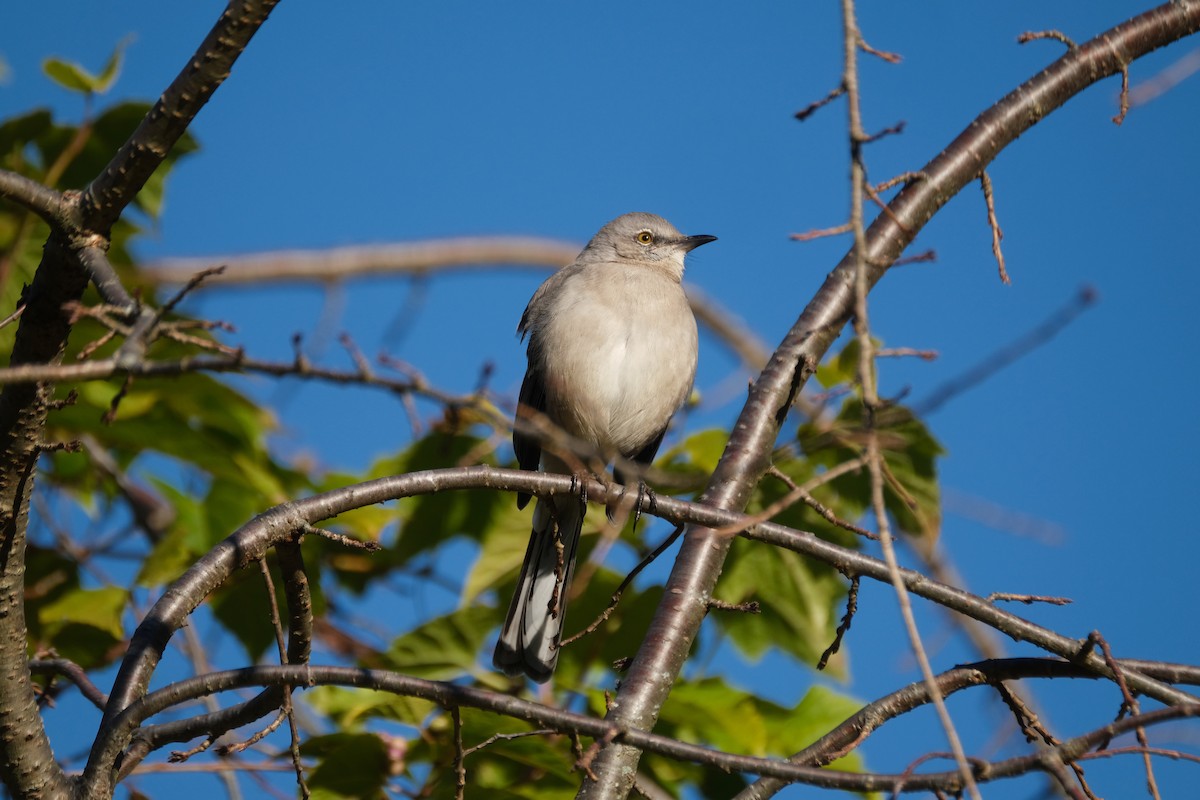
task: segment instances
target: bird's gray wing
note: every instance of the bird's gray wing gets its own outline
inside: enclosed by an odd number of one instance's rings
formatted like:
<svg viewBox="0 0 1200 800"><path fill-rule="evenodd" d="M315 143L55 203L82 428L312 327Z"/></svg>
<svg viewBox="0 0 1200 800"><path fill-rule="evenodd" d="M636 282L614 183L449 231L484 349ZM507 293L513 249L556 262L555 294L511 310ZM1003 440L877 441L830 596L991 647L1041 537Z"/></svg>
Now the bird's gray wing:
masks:
<svg viewBox="0 0 1200 800"><path fill-rule="evenodd" d="M518 423L539 414L545 414L546 400L544 383L540 370L531 362L524 378L520 391L516 416ZM525 470L537 470L540 464L541 448L539 441L529 434L521 431L520 424L514 427L513 444L519 467ZM527 493L517 492L517 504L519 509L523 509L532 497Z"/></svg>
<svg viewBox="0 0 1200 800"><path fill-rule="evenodd" d="M652 463L664 439L668 427L664 426L657 434L638 451L629 453L622 453L623 458L645 467ZM623 485L627 483L624 475L619 467L614 467L614 478L616 483Z"/></svg>

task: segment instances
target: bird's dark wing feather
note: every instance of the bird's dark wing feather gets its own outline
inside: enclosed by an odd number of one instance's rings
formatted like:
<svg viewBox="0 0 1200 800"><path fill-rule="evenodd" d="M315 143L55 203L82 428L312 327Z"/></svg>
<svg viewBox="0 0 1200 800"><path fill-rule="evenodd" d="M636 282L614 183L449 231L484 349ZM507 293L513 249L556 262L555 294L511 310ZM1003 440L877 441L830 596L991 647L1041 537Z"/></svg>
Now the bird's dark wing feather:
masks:
<svg viewBox="0 0 1200 800"><path fill-rule="evenodd" d="M520 392L517 419L528 418L536 414L544 414L546 406L545 387L540 372L531 365L525 375ZM514 428L513 439L514 449L520 469L537 470L540 463L541 447L537 439ZM518 509L524 509L532 495L518 492L517 497Z"/></svg>
<svg viewBox="0 0 1200 800"><path fill-rule="evenodd" d="M664 427L646 444L637 452L629 454L621 454L624 458L643 466L648 466L653 462L654 458L664 439L667 428ZM625 477L620 469L615 466L614 471L615 482L622 485L626 484Z"/></svg>

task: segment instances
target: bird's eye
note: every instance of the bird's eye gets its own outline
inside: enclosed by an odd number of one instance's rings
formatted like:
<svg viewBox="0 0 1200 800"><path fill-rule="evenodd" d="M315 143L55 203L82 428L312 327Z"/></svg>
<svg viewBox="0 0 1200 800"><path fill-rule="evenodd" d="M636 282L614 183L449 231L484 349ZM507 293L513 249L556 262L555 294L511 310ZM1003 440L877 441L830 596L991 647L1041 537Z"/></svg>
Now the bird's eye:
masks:
<svg viewBox="0 0 1200 800"><path fill-rule="evenodd" d="M642 231L637 234L636 239L641 245L650 245L653 241L653 235L648 231Z"/></svg>

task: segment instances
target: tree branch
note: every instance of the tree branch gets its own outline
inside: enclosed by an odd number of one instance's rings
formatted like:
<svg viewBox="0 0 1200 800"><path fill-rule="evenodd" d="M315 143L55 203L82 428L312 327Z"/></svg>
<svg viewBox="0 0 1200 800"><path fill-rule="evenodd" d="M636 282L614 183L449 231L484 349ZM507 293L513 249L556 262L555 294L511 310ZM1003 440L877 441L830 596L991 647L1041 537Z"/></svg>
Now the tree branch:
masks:
<svg viewBox="0 0 1200 800"><path fill-rule="evenodd" d="M0 600L0 704L0 776L13 795L34 798L63 796L67 790L66 778L54 757L37 705L27 661L27 629L24 602L25 550L30 497L45 421L54 389L46 383L6 385L0 393ZM16 334L10 365L53 363L61 359L71 325L62 305L81 296L87 281L59 236L52 235L44 248L42 260L27 291L25 310Z"/></svg>
<svg viewBox="0 0 1200 800"><path fill-rule="evenodd" d="M373 275L400 275L423 276L458 270L484 270L499 265L534 268L558 268L573 261L582 246L577 243L537 237L509 236L454 238L312 250L278 251L258 254L166 259L149 263L139 271L140 276L158 284L183 283L198 271L219 263L227 268L206 281L207 285L252 285L299 281L333 282ZM764 344L733 314L692 285L687 287L688 300L699 322L706 327L750 368L758 371L767 360L768 352Z"/></svg>
<svg viewBox="0 0 1200 800"><path fill-rule="evenodd" d="M772 759L729 754L639 730L618 727L611 722L537 704L504 694L445 682L430 681L381 670L317 665L270 665L213 673L183 680L153 692L126 709L114 720L117 734L113 741L124 739L145 719L172 707L197 698L240 687L337 685L367 688L426 699L447 708L473 707L527 721L535 725L626 744L681 760L817 786L863 792L936 789L953 793L963 787L958 771L921 774L879 775L828 770ZM976 780L995 780L1041 769L1048 752L1069 763L1100 744L1128 730L1200 715L1200 704L1168 708L1129 717L1039 752L994 763L978 762ZM82 781L82 798L102 798L112 793L109 779L99 773L97 766L90 761ZM922 684L905 688L907 702L920 705L919 693L928 690ZM98 764L107 763L118 754L114 748L98 753ZM955 675L961 689L978 684L968 678ZM961 671L976 670L986 675L987 665L974 665ZM1039 672L1055 669L1036 662L1032 668ZM1016 666L1008 667L1015 676L1024 675ZM897 713L906 703L892 701Z"/></svg>
<svg viewBox="0 0 1200 800"><path fill-rule="evenodd" d="M80 205L85 226L96 232L105 233L137 194L212 95L228 76L233 65L276 4L278 0L232 0L200 46L112 160L81 194Z"/></svg>
<svg viewBox="0 0 1200 800"><path fill-rule="evenodd" d="M296 250L237 255L163 259L145 264L138 274L156 283L183 283L199 270L218 264L226 266L225 272L207 281L209 285L254 285L278 282L309 281L325 282L376 275L408 275L419 276L459 269L466 270L491 269L495 264L535 268L556 268L572 262L581 250L579 243L536 237L506 236L465 236L412 242L340 247L317 250Z"/></svg>
<svg viewBox="0 0 1200 800"><path fill-rule="evenodd" d="M298 530L352 509L419 494L473 488L526 492L543 496L579 493L578 479L573 476L475 466L415 472L354 485L271 508L238 530L202 557L165 591L135 630L110 695L106 717L92 749L87 772L94 778L114 766L96 762L115 756L128 746L134 729L123 730L115 720L143 696L168 641L206 597L237 570L264 557L270 547L293 540ZM1064 637L999 608L972 594L934 582L911 569L898 572L909 591L987 623L1017 640L1026 640L1095 674L1110 677L1114 674L1101 656L1084 648L1084 641ZM744 535L818 558L844 571L887 582L892 575L884 562L825 541L814 535L771 523L755 523ZM641 497L643 511L676 522L692 522L711 528L753 522L746 515L667 497ZM1190 705L1197 699L1138 672L1134 662L1118 661L1130 688L1166 703ZM148 728L153 741L140 737L134 757L140 760L155 742L161 744L167 736L198 735L200 730L187 720ZM623 487L587 481L587 500L604 505L619 500ZM226 710L206 717L206 724L227 724ZM307 631L305 623L292 622L293 630ZM256 706L262 716L273 709ZM239 725L252 719L240 717Z"/></svg>
<svg viewBox="0 0 1200 800"><path fill-rule="evenodd" d="M929 688L925 681L913 683L867 705L812 744L789 758L790 762L811 766L825 766L856 749L884 723L930 702ZM1094 679L1098 676L1069 662L1049 659L1006 658L992 659L947 670L936 677L937 687L945 697L970 686L991 685L1004 681L1033 678L1056 679ZM1158 680L1200 684L1200 668L1187 667L1184 674L1177 672L1178 665L1126 661L1130 665L1137 664L1140 672ZM766 800L788 784L784 779L765 777L758 780L736 796L733 800Z"/></svg>
<svg viewBox="0 0 1200 800"><path fill-rule="evenodd" d="M0 173L0 192L47 218L54 228L26 297L9 365L56 365L61 358L72 324L63 307L79 300L86 285L88 267L104 283L106 262L101 257L109 229L160 163L203 104L228 73L229 67L274 4L273 0L248 0L231 4L195 56L103 172L78 196L63 196L11 173ZM66 796L69 790L65 776L54 757L36 704L26 656L27 627L24 616L23 585L28 504L52 389L49 383L6 384L0 394L0 682L0 776L13 795L24 797ZM120 300L128 297L122 287L118 293L110 284L110 294Z"/></svg>
<svg viewBox="0 0 1200 800"><path fill-rule="evenodd" d="M62 194L38 182L16 173L6 170L0 170L0 196L18 204L35 213L53 227L61 229L65 227L68 211Z"/></svg>
<svg viewBox="0 0 1200 800"><path fill-rule="evenodd" d="M1084 88L1125 68L1132 60L1200 29L1200 1L1183 0L1162 5L1119 25L1071 51L980 115L944 150L920 170L927 179L909 183L868 228L865 254L868 288L873 287L931 217L1017 137ZM742 508L765 469L780 426L797 394L849 317L853 306L856 253L844 256L791 329L756 382L701 501L725 509ZM730 539L695 527L687 532L658 608L610 712L610 719L621 727L651 728L690 650L728 550ZM604 747L592 767L599 780L584 779L580 798L615 800L627 796L640 757L636 749L623 745Z"/></svg>

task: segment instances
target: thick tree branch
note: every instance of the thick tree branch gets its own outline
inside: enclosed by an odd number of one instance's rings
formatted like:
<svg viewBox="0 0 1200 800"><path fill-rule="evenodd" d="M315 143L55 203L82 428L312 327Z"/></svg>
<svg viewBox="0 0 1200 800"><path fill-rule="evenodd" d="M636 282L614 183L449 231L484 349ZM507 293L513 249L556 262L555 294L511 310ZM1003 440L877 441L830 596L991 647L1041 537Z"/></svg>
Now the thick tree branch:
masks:
<svg viewBox="0 0 1200 800"><path fill-rule="evenodd" d="M347 667L272 665L213 673L180 681L152 693L125 710L113 723L117 733L114 742L125 739L148 717L190 700L239 687L337 685L367 688L426 699L448 708L472 707L491 711L545 727L634 746L681 760L818 786L864 792L895 790L915 791L935 789L954 793L962 788L961 777L957 772L919 774L881 775L826 770L780 760L729 754L635 729L620 728L611 722L537 704L507 695L451 683L424 680L387 671ZM1070 762L1115 736L1136 728L1200 715L1200 704L1164 709L1123 719L1049 749L1049 755ZM1048 750L994 763L979 762L976 780L996 780L1042 769ZM98 767L118 755L114 748L99 752L96 764L90 762L83 776L81 798L102 798L111 795L110 777L102 774ZM928 691L922 684L901 691L907 694L903 702L893 701L894 712L920 704L919 693ZM946 686L960 689L980 683L957 675ZM1035 662L1030 667L1036 675L1055 669ZM962 669L987 676L987 664ZM1006 665L1008 675L1019 677L1024 674L1017 666Z"/></svg>
<svg viewBox="0 0 1200 800"><path fill-rule="evenodd" d="M48 219L54 228L25 299L25 303L9 366L56 364L62 356L72 324L63 307L81 299L89 267L103 290L110 275L103 253L109 228L156 168L213 91L228 73L230 66L275 3L268 0L234 2L218 22L199 53L165 93L110 164L81 195L60 196L8 172L0 174L0 191ZM0 776L13 795L29 798L66 796L68 783L53 755L36 704L26 656L27 628L24 617L23 589L28 503L53 386L47 383L6 384L0 394L0 684ZM108 284L109 294L122 302L129 297L122 288Z"/></svg>
<svg viewBox="0 0 1200 800"><path fill-rule="evenodd" d="M0 683L4 688L0 695L0 776L13 795L32 798L63 796L67 781L54 757L38 710L27 661L27 629L24 606L25 549L30 497L44 425L53 390L47 383L7 384L0 393ZM62 356L71 326L62 306L81 297L87 282L61 238L53 235L45 246L42 261L26 294L26 301L10 361L11 365L56 363Z"/></svg>
<svg viewBox="0 0 1200 800"><path fill-rule="evenodd" d="M53 227L62 229L67 222L68 206L62 194L42 184L19 174L6 170L0 170L0 198L4 198L16 203L37 214Z"/></svg>
<svg viewBox="0 0 1200 800"><path fill-rule="evenodd" d="M163 259L145 264L138 274L158 284L184 283L198 271L216 264L225 265L225 271L209 280L208 285L255 285L283 282L305 281L328 282L375 275L407 275L418 276L455 270L493 269L495 265L536 268L556 268L572 262L582 248L578 243L537 237L507 236L465 236L401 243L339 247L326 249L277 251L255 254Z"/></svg>
<svg viewBox="0 0 1200 800"><path fill-rule="evenodd" d="M500 265L518 268L558 268L573 261L581 248L581 244L538 237L512 236L454 238L312 250L280 251L257 254L167 259L149 263L138 274L158 284L184 283L198 271L219 263L227 268L206 281L207 285L252 285L299 281L329 283L372 275L400 275L423 276L458 270L485 270ZM769 354L764 344L733 314L692 285L687 287L688 299L700 324L707 328L751 369L761 369Z"/></svg>
<svg viewBox="0 0 1200 800"><path fill-rule="evenodd" d="M233 65L276 4L278 0L232 0L200 46L112 160L81 194L80 203L84 225L91 230L105 234L159 166L200 110L228 76Z"/></svg>
<svg viewBox="0 0 1200 800"><path fill-rule="evenodd" d="M1182 0L1165 4L1121 24L1068 53L976 118L946 149L920 170L925 179L909 183L888 205L888 212L878 216L868 230L866 254L868 288L874 285L933 215L1022 133L1087 86L1119 72L1137 58L1200 29L1200 0ZM836 339L853 309L856 253L844 256L782 342L754 386L702 501L725 509L742 508L768 464L768 458L788 408L831 343ZM610 718L621 727L651 728L688 654L702 622L731 540L704 529L688 529L654 618L613 705ZM636 749L622 745L606 746L592 766L598 780L584 779L580 798L617 800L628 795L639 757Z"/></svg>
<svg viewBox="0 0 1200 800"><path fill-rule="evenodd" d="M824 766L856 749L876 730L886 722L930 702L929 688L924 680L909 685L867 705L808 747L789 758L791 762L808 766ZM945 697L970 686L993 685L1002 681L1035 678L1055 679L1068 678L1097 678L1095 674L1069 662L1046 659L1010 658L989 660L953 668L938 675L935 680L938 688ZM766 800L788 784L785 779L763 777L737 795L734 800ZM1177 665L1138 662L1143 673L1158 680L1184 682L1171 679L1186 677L1176 672ZM1194 684L1200 683L1200 668L1187 667L1186 682Z"/></svg>
<svg viewBox="0 0 1200 800"><path fill-rule="evenodd" d="M168 641L206 597L238 569L262 558L273 545L292 542L298 530L352 509L414 495L468 488L484 488L544 495L578 493L577 480L569 476L476 466L418 472L358 484L282 505L261 514L207 553L165 591L134 633L110 696L105 722L92 749L88 773L96 776L116 765L101 766L96 761L115 756L129 746L133 731L120 728L114 720L126 709L143 696ZM1113 675L1103 658L1085 647L1085 640L1069 639L1018 617L966 592L937 583L914 571L899 571L909 591L984 622L1016 639L1028 641L1099 676ZM886 583L892 577L886 563L825 541L816 536L771 523L757 523L745 535L821 559L848 574L860 574ZM692 522L712 528L753 522L747 515L666 497L642 497L642 511L676 522ZM1195 698L1138 672L1133 662L1120 662L1125 679L1132 689L1170 704L1193 705ZM142 739L131 757L139 759L155 744L208 730L185 721L149 727L150 739ZM586 488L588 500L602 504L618 501L624 488L590 481ZM230 720L221 711L204 719L204 725L224 725ZM292 621L293 631L307 631L306 622ZM252 721L238 711L238 725ZM262 715L271 711L255 705Z"/></svg>

